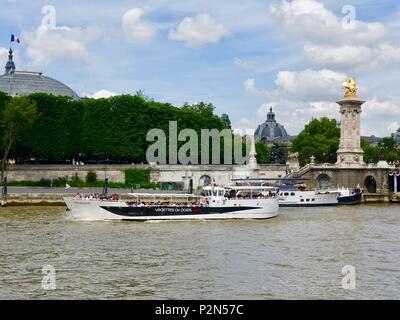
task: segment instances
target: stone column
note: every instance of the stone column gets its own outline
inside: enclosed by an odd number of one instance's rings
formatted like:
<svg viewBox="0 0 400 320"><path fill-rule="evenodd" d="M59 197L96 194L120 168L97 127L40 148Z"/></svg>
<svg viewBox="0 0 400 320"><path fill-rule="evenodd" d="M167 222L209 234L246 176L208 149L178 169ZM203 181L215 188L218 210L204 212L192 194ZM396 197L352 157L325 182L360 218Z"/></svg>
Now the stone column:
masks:
<svg viewBox="0 0 400 320"><path fill-rule="evenodd" d="M340 104L341 122L341 130L339 150L337 152L337 165L340 167L358 167L364 165L363 156L364 152L361 148L360 139L360 125L361 105L366 102L356 97L346 97L336 103Z"/></svg>
<svg viewBox="0 0 400 320"><path fill-rule="evenodd" d="M258 167L257 159L256 158L257 154L256 151L255 140L254 136L249 136L250 141L250 145L249 160L248 165L251 170L256 170Z"/></svg>

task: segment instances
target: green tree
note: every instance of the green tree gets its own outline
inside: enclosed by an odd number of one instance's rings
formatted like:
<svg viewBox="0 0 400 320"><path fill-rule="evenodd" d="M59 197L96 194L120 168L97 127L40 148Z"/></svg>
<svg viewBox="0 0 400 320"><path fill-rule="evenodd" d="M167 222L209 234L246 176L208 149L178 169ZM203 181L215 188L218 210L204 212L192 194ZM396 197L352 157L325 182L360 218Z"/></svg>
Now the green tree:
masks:
<svg viewBox="0 0 400 320"><path fill-rule="evenodd" d="M255 144L257 156L256 156L258 164L265 164L269 163L270 159L270 154L268 149L265 143L264 143L260 141Z"/></svg>
<svg viewBox="0 0 400 320"><path fill-rule="evenodd" d="M67 97L61 97L40 93L29 95L30 99L36 103L39 115L38 119L26 133L21 144L19 144L19 149L18 156L32 157L38 159L47 159L51 161L63 160L77 158L81 150L80 139L80 134L81 130L80 126L83 110L81 101L74 101Z"/></svg>
<svg viewBox="0 0 400 320"><path fill-rule="evenodd" d="M231 122L228 114L224 113L223 113L220 118L222 122L223 123L225 128L227 128L231 129Z"/></svg>
<svg viewBox="0 0 400 320"><path fill-rule="evenodd" d="M32 126L37 117L37 110L36 103L26 97L14 97L6 104L2 113L1 130L2 153L0 166L1 172L1 184L3 181L11 149L15 143L23 134L27 130Z"/></svg>
<svg viewBox="0 0 400 320"><path fill-rule="evenodd" d="M395 151L396 143L395 139L392 137L384 137L380 143L384 148L387 151Z"/></svg>
<svg viewBox="0 0 400 320"><path fill-rule="evenodd" d="M285 164L288 154L288 150L286 146L286 145L280 143L274 142L272 146L270 147L269 152L269 162L273 164Z"/></svg>
<svg viewBox="0 0 400 320"><path fill-rule="evenodd" d="M389 162L392 162L398 159L400 155L396 149L396 142L394 138L392 137L384 137L379 144L379 147L383 152L385 160Z"/></svg>
<svg viewBox="0 0 400 320"><path fill-rule="evenodd" d="M367 163L377 163L379 160L380 155L380 151L378 147L371 146L365 139L361 139L361 148L363 149L364 153L364 161Z"/></svg>
<svg viewBox="0 0 400 320"><path fill-rule="evenodd" d="M92 160L97 161L108 160L140 163L146 161L146 151L151 142L146 142L146 136L149 130L157 128L165 132L168 142L170 121L176 121L178 125L178 131L186 128L193 129L200 135L201 129L230 129L230 121L227 115L218 116L214 113L215 107L211 104L202 102L192 105L185 104L181 109L168 103L157 102L145 96L141 91L136 96L124 95L101 99L87 99L77 100L40 93L29 95L29 99L36 103L38 116L37 121L23 131L11 151L13 156L21 162L27 159L45 159L51 162L65 161L73 158L85 161ZM10 97L0 92L0 115L4 113L4 109ZM178 142L178 148L185 143ZM219 147L223 147L223 139Z"/></svg>
<svg viewBox="0 0 400 320"><path fill-rule="evenodd" d="M314 155L318 163L336 163L336 153L339 147L340 133L340 129L338 123L335 119L331 119L324 117L320 119L314 119L307 124L297 137L293 140L292 151L299 153L299 159L301 164L304 165L308 162L310 157Z"/></svg>

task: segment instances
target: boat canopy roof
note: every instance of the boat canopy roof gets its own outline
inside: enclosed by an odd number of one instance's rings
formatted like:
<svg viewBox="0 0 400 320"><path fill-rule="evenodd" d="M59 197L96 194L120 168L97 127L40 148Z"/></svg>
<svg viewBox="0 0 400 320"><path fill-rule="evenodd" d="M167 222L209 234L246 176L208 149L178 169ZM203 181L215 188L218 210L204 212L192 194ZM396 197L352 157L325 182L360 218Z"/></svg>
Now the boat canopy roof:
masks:
<svg viewBox="0 0 400 320"><path fill-rule="evenodd" d="M264 186L260 185L262 186L229 186L225 187L217 186L208 186L203 188L203 191L208 191L212 190L217 191L239 190L261 190L259 189L268 190L273 190L277 188L273 186L267 186L269 185Z"/></svg>
<svg viewBox="0 0 400 320"><path fill-rule="evenodd" d="M235 178L231 180L234 181L278 181L291 182L302 181L306 181L310 179L306 178L265 178L259 177L257 178Z"/></svg>
<svg viewBox="0 0 400 320"><path fill-rule="evenodd" d="M199 197L199 196L192 194L178 194L160 193L128 193L129 196L138 197L158 197L181 198L186 198L195 197Z"/></svg>
<svg viewBox="0 0 400 320"><path fill-rule="evenodd" d="M262 186L231 186L226 189L231 190L261 190L259 189L268 190L274 190L277 188L273 186L264 186L260 185Z"/></svg>

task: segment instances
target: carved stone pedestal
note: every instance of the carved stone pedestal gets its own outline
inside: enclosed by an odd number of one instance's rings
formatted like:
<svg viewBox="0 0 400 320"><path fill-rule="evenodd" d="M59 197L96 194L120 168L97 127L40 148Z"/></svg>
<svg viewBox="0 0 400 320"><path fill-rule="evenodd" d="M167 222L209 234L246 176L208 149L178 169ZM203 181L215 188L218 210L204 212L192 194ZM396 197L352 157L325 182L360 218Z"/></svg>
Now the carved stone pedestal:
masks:
<svg viewBox="0 0 400 320"><path fill-rule="evenodd" d="M337 152L337 160L336 164L340 167L359 167L365 165L363 158L364 151L361 149L360 138L360 125L361 105L366 102L356 97L346 97L336 103L340 104L341 122L341 133L339 149Z"/></svg>

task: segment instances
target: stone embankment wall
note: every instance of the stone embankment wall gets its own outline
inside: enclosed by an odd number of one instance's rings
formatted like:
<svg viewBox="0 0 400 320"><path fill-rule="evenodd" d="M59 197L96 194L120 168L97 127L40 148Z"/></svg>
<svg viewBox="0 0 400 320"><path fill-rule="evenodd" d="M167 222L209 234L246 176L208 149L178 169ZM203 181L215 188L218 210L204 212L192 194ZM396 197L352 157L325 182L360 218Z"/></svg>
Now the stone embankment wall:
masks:
<svg viewBox="0 0 400 320"><path fill-rule="evenodd" d="M187 189L190 176L193 180L193 187L196 188L202 184L207 179L221 185L227 185L231 183L231 179L251 177L276 178L285 177L287 165L261 165L253 170L246 166L226 165L157 165L153 166L147 165L49 165L13 165L9 167L7 175L9 181L38 181L42 179L52 179L63 178L72 179L75 177L85 181L88 171L96 172L98 180L102 180L106 177L113 182L125 183L125 170L134 168L141 169L151 169L150 178L152 182L179 182L184 184Z"/></svg>
<svg viewBox="0 0 400 320"><path fill-rule="evenodd" d="M7 175L8 181L38 181L42 179L52 179L63 178L72 179L76 177L82 180L85 180L88 172L91 171L96 172L98 180L103 180L106 176L110 181L125 183L125 170L134 168L145 169L150 166L145 165L14 165L9 166Z"/></svg>

